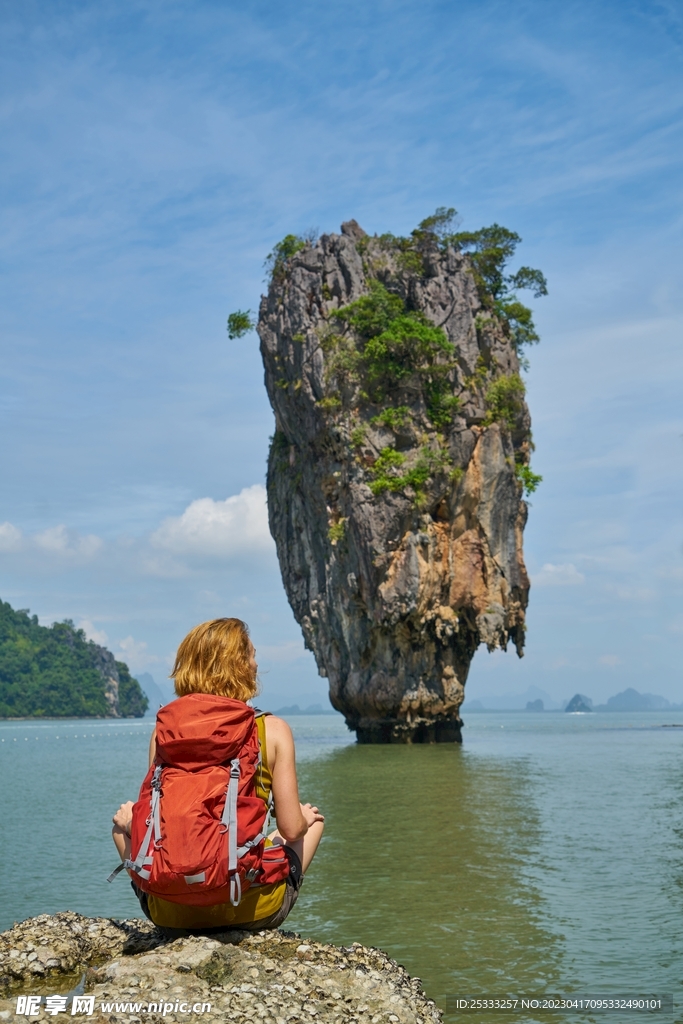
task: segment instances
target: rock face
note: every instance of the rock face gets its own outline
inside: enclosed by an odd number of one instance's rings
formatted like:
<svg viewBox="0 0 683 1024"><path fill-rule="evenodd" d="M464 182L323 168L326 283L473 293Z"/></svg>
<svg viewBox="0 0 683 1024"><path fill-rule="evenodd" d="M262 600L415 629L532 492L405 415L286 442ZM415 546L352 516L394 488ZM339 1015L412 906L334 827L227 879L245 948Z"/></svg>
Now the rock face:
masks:
<svg viewBox="0 0 683 1024"><path fill-rule="evenodd" d="M308 1020L345 1024L362 1020L378 1024L440 1024L441 1012L423 993L418 979L411 979L403 969L381 951L355 944L347 949L302 940L291 932L226 932L215 935L169 938L145 920L118 921L86 918L71 912L31 919L0 935L0 972L3 990L0 1006L1 1020L26 1019L15 1015L19 994L43 996L37 1017L50 1020L50 1006L44 997L60 995L67 998L60 1012L94 1022L167 1021L228 1021L239 1024L261 1020L268 1024ZM90 1014L72 999L89 996L95 1000Z"/></svg>
<svg viewBox="0 0 683 1024"><path fill-rule="evenodd" d="M321 674L329 679L331 701L363 743L460 740L460 709L471 659L482 641L492 650L513 641L521 657L529 586L522 553L522 534L527 514L519 471L529 462L530 424L516 350L503 324L483 305L468 256L427 237L416 252L403 252L393 239L369 238L354 221L342 225L342 235L325 235L275 266L268 294L262 299L258 325L268 394L276 417L268 468L269 519L288 598Z"/></svg>

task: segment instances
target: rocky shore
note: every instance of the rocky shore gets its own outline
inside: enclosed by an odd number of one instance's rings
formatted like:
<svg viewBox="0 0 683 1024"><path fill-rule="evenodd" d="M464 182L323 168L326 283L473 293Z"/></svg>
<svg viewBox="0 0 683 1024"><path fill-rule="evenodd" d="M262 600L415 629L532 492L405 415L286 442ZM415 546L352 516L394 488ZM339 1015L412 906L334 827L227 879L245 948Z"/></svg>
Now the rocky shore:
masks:
<svg viewBox="0 0 683 1024"><path fill-rule="evenodd" d="M441 1011L423 993L419 979L411 979L405 970L382 951L355 943L348 949L305 940L291 932L226 932L209 936L169 937L147 921L86 918L71 911L29 919L0 934L0 1021L27 1020L27 1009L37 1009L34 1019L58 1019L62 1015L111 1024L166 1021L228 1021L233 1024L294 1024L298 1022L392 1024L441 1024Z"/></svg>

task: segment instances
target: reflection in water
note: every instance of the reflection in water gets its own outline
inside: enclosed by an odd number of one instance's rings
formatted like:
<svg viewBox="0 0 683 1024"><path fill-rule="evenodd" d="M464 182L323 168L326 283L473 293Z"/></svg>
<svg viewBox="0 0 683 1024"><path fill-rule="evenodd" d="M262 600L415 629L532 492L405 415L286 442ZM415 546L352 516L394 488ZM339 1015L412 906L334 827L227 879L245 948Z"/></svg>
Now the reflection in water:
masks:
<svg viewBox="0 0 683 1024"><path fill-rule="evenodd" d="M348 945L354 941L381 946L422 980L428 994L444 1007L446 995L553 990L558 980L559 940L538 923L540 898L525 870L537 855L539 828L524 759L473 758L459 747L449 746L349 746L300 766L302 798L318 801L327 818L326 834L300 902L289 919L292 929L324 941ZM485 1024L486 1015L477 1015L478 1024Z"/></svg>

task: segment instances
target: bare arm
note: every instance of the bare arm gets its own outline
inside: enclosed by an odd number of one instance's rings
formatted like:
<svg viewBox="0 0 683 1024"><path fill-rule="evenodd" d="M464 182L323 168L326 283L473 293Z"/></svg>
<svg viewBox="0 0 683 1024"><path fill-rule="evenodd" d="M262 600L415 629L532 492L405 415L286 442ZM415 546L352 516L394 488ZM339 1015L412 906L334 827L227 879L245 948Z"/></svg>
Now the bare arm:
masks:
<svg viewBox="0 0 683 1024"><path fill-rule="evenodd" d="M317 808L309 804L301 805L299 798L296 771L294 742L290 727L284 720L269 715L266 719L266 729L269 766L272 774L272 789L278 831L285 841L292 842L302 838L315 821L325 821Z"/></svg>
<svg viewBox="0 0 683 1024"><path fill-rule="evenodd" d="M149 766L151 767L154 761L156 754L156 728L154 728L151 736L149 750Z"/></svg>

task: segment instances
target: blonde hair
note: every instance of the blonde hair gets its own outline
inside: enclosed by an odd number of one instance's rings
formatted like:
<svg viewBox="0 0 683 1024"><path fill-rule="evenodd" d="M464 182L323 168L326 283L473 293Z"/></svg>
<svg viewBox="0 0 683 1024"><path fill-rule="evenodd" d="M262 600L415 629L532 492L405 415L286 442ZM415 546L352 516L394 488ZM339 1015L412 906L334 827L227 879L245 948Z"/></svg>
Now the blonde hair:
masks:
<svg viewBox="0 0 683 1024"><path fill-rule="evenodd" d="M171 676L175 681L176 695L182 696L192 693L205 693L219 695L246 702L256 694L258 687L256 675L250 664L253 649L249 636L248 626L242 620L235 618L222 618L209 621L194 627L183 640L178 648Z"/></svg>

